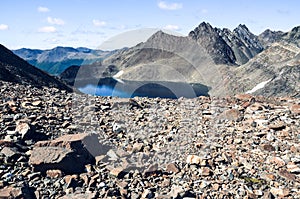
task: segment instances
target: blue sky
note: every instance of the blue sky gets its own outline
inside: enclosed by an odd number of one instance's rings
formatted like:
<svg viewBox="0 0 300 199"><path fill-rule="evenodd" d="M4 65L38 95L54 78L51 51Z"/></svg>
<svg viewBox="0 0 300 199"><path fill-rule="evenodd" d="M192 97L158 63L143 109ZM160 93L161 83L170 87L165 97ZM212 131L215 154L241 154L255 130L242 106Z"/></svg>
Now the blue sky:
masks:
<svg viewBox="0 0 300 199"><path fill-rule="evenodd" d="M185 35L203 21L209 22L211 25L222 28L226 27L232 29L241 24L245 24L253 33L258 34L267 29L287 31L296 26L300 25L300 0L179 0L50 0L4 0L0 2L1 9L0 16L0 43L11 49L15 49L23 47L30 48L48 49L57 46L71 46L76 47L81 46L95 48L103 42L111 37L130 30L142 28L163 28L170 29Z"/></svg>

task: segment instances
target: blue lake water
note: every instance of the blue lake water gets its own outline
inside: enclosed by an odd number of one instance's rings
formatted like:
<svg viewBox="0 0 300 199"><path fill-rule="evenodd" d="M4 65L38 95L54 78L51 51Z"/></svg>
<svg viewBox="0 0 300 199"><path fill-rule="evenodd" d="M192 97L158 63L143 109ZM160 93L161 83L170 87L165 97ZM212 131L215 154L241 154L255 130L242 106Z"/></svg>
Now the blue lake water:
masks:
<svg viewBox="0 0 300 199"><path fill-rule="evenodd" d="M155 82L147 81L136 81L118 80L111 78L103 78L98 81L98 84L86 82L77 87L79 90L84 93L99 96L116 96L124 98L131 98L136 96L143 97L155 98L155 97L176 99L180 97L192 98L200 96L209 96L208 93L209 89L207 86L200 84L191 84L180 82L169 82L159 81Z"/></svg>

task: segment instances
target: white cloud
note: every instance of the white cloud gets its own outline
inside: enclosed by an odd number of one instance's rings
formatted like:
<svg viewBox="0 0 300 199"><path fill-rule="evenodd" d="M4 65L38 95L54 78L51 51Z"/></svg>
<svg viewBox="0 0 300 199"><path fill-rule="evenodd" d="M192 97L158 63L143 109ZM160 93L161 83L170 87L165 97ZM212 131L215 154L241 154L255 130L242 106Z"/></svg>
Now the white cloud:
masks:
<svg viewBox="0 0 300 199"><path fill-rule="evenodd" d="M0 30L8 30L9 26L8 28L8 25L4 24L0 24Z"/></svg>
<svg viewBox="0 0 300 199"><path fill-rule="evenodd" d="M46 12L49 12L51 10L49 8L41 6L38 7L38 12L44 12L42 13Z"/></svg>
<svg viewBox="0 0 300 199"><path fill-rule="evenodd" d="M180 29L179 26L175 25L173 25L169 24L171 25L166 25L164 28L164 29L169 30L175 31Z"/></svg>
<svg viewBox="0 0 300 199"><path fill-rule="evenodd" d="M45 26L40 28L39 27L38 32L45 33L53 33L57 31L55 27L51 26Z"/></svg>
<svg viewBox="0 0 300 199"><path fill-rule="evenodd" d="M107 23L104 21L102 21L94 19L93 22L94 25L97 26L101 27L106 26Z"/></svg>
<svg viewBox="0 0 300 199"><path fill-rule="evenodd" d="M158 6L160 9L167 10L177 10L182 8L182 4L180 3L168 3L164 1L160 1L158 4Z"/></svg>
<svg viewBox="0 0 300 199"><path fill-rule="evenodd" d="M47 19L48 23L56 25L63 25L66 23L61 19L57 18L47 17Z"/></svg>

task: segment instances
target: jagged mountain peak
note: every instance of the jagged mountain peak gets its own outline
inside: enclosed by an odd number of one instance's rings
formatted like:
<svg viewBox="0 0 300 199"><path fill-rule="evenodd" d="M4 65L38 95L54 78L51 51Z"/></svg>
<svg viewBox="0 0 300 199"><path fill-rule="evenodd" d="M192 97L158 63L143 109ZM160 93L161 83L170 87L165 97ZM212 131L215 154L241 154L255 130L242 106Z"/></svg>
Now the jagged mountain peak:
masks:
<svg viewBox="0 0 300 199"><path fill-rule="evenodd" d="M198 27L200 29L213 29L213 28L210 23L206 22L201 22Z"/></svg>
<svg viewBox="0 0 300 199"><path fill-rule="evenodd" d="M249 31L248 27L244 24L239 24L236 29L241 30Z"/></svg>

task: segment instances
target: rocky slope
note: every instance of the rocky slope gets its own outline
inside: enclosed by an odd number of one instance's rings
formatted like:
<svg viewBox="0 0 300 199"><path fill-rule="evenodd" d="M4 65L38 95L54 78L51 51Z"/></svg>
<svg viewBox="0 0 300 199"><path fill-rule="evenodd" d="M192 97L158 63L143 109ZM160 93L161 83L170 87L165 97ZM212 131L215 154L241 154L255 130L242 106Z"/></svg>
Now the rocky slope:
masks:
<svg viewBox="0 0 300 199"><path fill-rule="evenodd" d="M300 198L300 139L299 134L300 100L291 98L271 98L255 97L243 94L225 98L214 98L204 97L177 100L154 98L156 99L143 98L127 99L96 97L67 93L54 88L44 89L37 89L29 86L9 83L0 81L1 98L0 127L0 198L175 198Z"/></svg>
<svg viewBox="0 0 300 199"><path fill-rule="evenodd" d="M110 55L114 53L114 51L110 52L109 51L95 50L87 48L79 47L81 48L61 47L57 47L49 50L28 49L24 48L13 51L15 54L27 61L38 68L45 71L50 74L54 75L58 75L70 66L75 65L90 64L101 60Z"/></svg>
<svg viewBox="0 0 300 199"><path fill-rule="evenodd" d="M0 45L0 80L8 81L18 83L26 84L37 87L41 87L45 86L54 87L61 89L68 90L70 91L71 89L61 82L55 78L50 76L44 72L29 64L25 61L17 56L12 52L6 48L2 45Z"/></svg>
<svg viewBox="0 0 300 199"><path fill-rule="evenodd" d="M235 69L233 72L235 75L232 82L232 88L236 88L238 92L246 92L255 94L259 95L272 96L289 96L300 97L300 48L294 44L283 42L278 43L274 43L261 53L252 59L246 64Z"/></svg>

